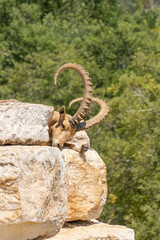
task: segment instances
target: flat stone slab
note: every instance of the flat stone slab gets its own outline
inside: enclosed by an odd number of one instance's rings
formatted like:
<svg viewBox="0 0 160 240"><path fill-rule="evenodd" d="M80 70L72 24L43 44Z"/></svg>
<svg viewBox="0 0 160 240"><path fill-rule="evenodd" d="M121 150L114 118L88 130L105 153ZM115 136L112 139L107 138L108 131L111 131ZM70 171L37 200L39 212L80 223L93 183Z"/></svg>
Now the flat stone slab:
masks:
<svg viewBox="0 0 160 240"><path fill-rule="evenodd" d="M0 101L0 145L10 144L15 145L21 144L24 145L41 145L45 144L49 142L48 124L52 116L54 111L53 107L40 104L32 104L12 100L8 101Z"/></svg>
<svg viewBox="0 0 160 240"><path fill-rule="evenodd" d="M86 222L79 221L75 222L71 222L64 226L57 235L49 239L44 239L47 240L133 240L135 239L134 234L134 230L123 226L115 225L110 225L96 221L95 220L93 221L84 221Z"/></svg>
<svg viewBox="0 0 160 240"><path fill-rule="evenodd" d="M67 212L67 195L66 176L64 158L62 154L58 148L46 146L1 146L0 149L0 240L26 240L35 238L40 236L43 237L50 237L55 235L62 227L66 218Z"/></svg>

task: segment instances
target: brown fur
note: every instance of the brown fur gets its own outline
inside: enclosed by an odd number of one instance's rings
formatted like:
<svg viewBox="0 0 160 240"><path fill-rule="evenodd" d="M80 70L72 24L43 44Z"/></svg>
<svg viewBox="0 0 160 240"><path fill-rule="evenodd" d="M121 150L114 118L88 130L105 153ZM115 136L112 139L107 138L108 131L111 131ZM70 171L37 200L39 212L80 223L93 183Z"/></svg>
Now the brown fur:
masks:
<svg viewBox="0 0 160 240"><path fill-rule="evenodd" d="M61 107L59 112L54 112L52 119L49 125L49 134L51 141L52 146L58 147L62 148L67 140L71 138L76 132L76 128L72 127L69 121L72 117L69 115L65 113L65 108L63 107L62 107ZM62 108L63 108L63 112L62 109Z"/></svg>

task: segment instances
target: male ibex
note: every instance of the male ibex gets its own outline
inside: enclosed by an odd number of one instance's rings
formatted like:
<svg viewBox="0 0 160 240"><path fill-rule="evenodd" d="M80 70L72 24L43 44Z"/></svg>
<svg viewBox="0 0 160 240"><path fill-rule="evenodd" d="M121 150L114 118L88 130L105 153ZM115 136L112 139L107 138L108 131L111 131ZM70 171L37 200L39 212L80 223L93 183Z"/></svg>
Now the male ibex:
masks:
<svg viewBox="0 0 160 240"><path fill-rule="evenodd" d="M54 111L51 121L49 123L49 131L50 143L46 143L44 144L50 145L61 148L65 145L80 152L82 152L88 149L88 147L89 146L77 144L80 146L75 146L73 142L71 144L67 142L75 135L75 133L78 131L84 130L90 128L99 123L102 122L107 115L109 111L109 108L107 104L102 100L95 98L92 97L92 85L91 80L89 77L89 75L82 66L75 64L69 63L64 65L59 68L55 75L55 85L58 76L61 71L65 69L73 69L77 71L80 75L83 81L84 87L84 94L83 98L79 98L71 101L70 105L75 102L80 101L82 101L81 105L77 112L75 113L73 117L65 113L65 108L63 105L60 109L59 112ZM101 108L100 112L94 117L91 119L86 121L82 121L84 118L89 108L92 101L98 104ZM0 103L13 102L18 100L12 99L8 100L1 100Z"/></svg>
<svg viewBox="0 0 160 240"><path fill-rule="evenodd" d="M84 130L90 128L99 123L102 122L107 115L109 111L109 108L105 101L95 98L92 97L92 85L91 80L89 77L89 75L82 66L75 64L69 63L64 65L59 68L55 75L55 85L58 76L61 71L65 69L73 69L77 71L80 75L83 81L84 87L84 94L83 98L79 98L72 101L71 101L70 105L75 102L80 101L82 101L81 105L77 112L75 113L73 117L65 113L65 108L63 105L60 109L59 112L54 112L52 119L49 125L49 133L51 141L52 146L55 146L61 148L65 145L66 145L67 140L74 136L74 134L78 131ZM84 118L88 110L92 101L100 105L101 109L101 111L95 117L91 119L86 121L82 121ZM81 147L77 150L79 151L83 151L87 150L87 146L79 146Z"/></svg>

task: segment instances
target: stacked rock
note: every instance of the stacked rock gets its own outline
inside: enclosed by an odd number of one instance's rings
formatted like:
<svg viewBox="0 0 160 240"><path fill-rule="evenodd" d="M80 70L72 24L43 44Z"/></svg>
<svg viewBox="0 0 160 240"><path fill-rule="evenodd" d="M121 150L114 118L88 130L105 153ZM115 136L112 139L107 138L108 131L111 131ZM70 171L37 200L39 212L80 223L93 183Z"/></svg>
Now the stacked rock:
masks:
<svg viewBox="0 0 160 240"><path fill-rule="evenodd" d="M44 144L49 141L48 130L48 122L52 115L54 108L37 104L29 104L16 101L6 102L0 104L0 144L6 146L0 146L0 240L25 240L35 238L39 236L48 237L54 236L59 231L63 225L67 215L67 195L66 172L64 158L61 152L58 148L54 148L47 146L38 146Z"/></svg>
<svg viewBox="0 0 160 240"><path fill-rule="evenodd" d="M106 172L105 165L97 152L90 148L89 150L82 154L68 148L59 149L51 146L45 146L49 141L48 128L48 124L54 111L53 107L36 104L32 104L15 101L5 102L0 102L0 204L0 240L16 240L45 239L49 238L55 240L73 240L105 239L134 240L134 233L132 229L118 226L112 226L100 223L92 219L99 218L106 200L107 193ZM89 139L86 133L83 131L77 133L70 141L76 144L85 144L89 145Z"/></svg>

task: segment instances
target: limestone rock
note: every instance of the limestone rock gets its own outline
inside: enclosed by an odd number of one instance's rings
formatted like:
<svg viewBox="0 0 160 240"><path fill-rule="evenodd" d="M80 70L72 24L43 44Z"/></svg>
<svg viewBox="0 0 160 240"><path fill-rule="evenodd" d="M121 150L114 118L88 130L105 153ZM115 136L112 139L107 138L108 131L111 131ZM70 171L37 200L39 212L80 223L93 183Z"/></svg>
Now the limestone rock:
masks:
<svg viewBox="0 0 160 240"><path fill-rule="evenodd" d="M79 131L77 132L76 132L74 136L65 143L66 147L68 144L68 146L77 151L81 152L83 144L84 145L85 145L89 147L90 147L90 140L86 132L84 131Z"/></svg>
<svg viewBox="0 0 160 240"><path fill-rule="evenodd" d="M106 169L105 165L103 161L95 150L90 149L83 154L81 154L71 149L67 149L63 148L62 152L65 157L67 172L67 182L68 208L67 221L82 220L86 220L95 218L99 217L103 209L103 207L106 201L107 190L106 175Z"/></svg>
<svg viewBox="0 0 160 240"><path fill-rule="evenodd" d="M26 240L35 238L39 236L50 237L55 235L63 225L67 214L67 192L64 158L62 154L58 148L43 146L1 146L0 149L0 240Z"/></svg>
<svg viewBox="0 0 160 240"><path fill-rule="evenodd" d="M134 240L134 230L132 229L127 228L123 226L115 225L110 225L98 222L99 221L89 221L85 223L78 223L76 226L76 223L69 223L69 226L64 226L57 235L49 239L44 239L47 240Z"/></svg>
<svg viewBox="0 0 160 240"><path fill-rule="evenodd" d="M30 104L12 100L8 102L6 101L0 101L0 145L9 144L21 144L25 145L46 144L49 140L48 127L48 123L52 116L54 110L53 107L39 104Z"/></svg>

